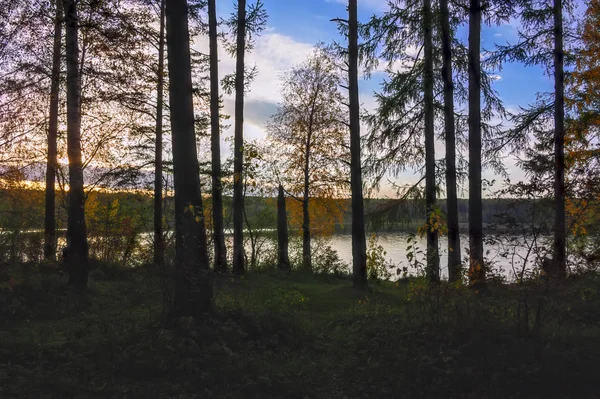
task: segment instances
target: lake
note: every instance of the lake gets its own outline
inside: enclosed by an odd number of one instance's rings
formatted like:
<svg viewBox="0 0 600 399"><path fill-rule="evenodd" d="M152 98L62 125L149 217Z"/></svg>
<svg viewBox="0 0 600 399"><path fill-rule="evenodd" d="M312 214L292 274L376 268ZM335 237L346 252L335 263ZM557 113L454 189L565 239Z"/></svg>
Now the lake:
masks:
<svg viewBox="0 0 600 399"><path fill-rule="evenodd" d="M530 270L539 258L546 255L551 246L550 237L544 237L538 240L537 246L533 246L531 237L502 234L492 234L485 237L485 258L494 271L510 280L514 280L523 270ZM408 232L395 231L397 232L377 232L377 245L381 246L385 252L385 258L390 264L389 270L392 275L392 279L396 279L396 272L398 268L408 267L410 275L418 272L407 260L407 247L412 244L416 259L424 265L425 259L426 239L417 236L415 242L406 243L410 236ZM340 259L349 266L352 264L351 234L336 234L324 240L313 238L313 249L324 243L336 251ZM447 237L439 237L439 243L441 276L447 278ZM276 242L273 235L274 231L270 229L267 234L270 238L263 244L259 258L272 257L276 247ZM141 238L141 247L135 252L145 252L151 248L152 233L142 233ZM468 264L468 235L461 235L461 253L464 265ZM291 237L290 250L300 251L300 237ZM227 234L228 257L232 256L232 236ZM59 237L59 248L65 245L64 237ZM41 258L41 244L37 255ZM23 255L21 260L27 260L27 256ZM370 234L367 234L367 246L369 241ZM246 246L249 253L250 249L249 242ZM34 234L40 235L39 231ZM536 247L537 251L531 248Z"/></svg>
<svg viewBox="0 0 600 399"><path fill-rule="evenodd" d="M494 269L510 280L514 280L516 275L521 273L524 263L526 270L530 270L536 256L535 251L529 251L532 239L511 235L494 235L487 237L484 249L485 258ZM377 232L378 244L382 246L386 253L386 259L398 267L409 266L407 258L407 247L414 243L406 243L411 234L405 232ZM345 262L351 264L352 260L351 234L342 234L331 237L331 245L338 253L341 259ZM448 246L447 237L439 237L439 243L441 276L447 278ZM417 258L420 262L425 263L426 237L421 238L417 236L414 245L423 253L417 254ZM461 235L461 253L463 264L467 265L468 247L468 235ZM542 251L549 247L540 242L538 250ZM391 271L394 277L396 272L394 267ZM367 235L367 244L368 246L369 235Z"/></svg>
<svg viewBox="0 0 600 399"><path fill-rule="evenodd" d="M549 237L538 238L537 246L533 246L533 237L528 237L505 234L486 235L484 246L484 255L487 262L492 267L493 271L505 277L509 280L513 280L525 270L530 271L537 258L544 256L550 247ZM409 264L407 257L407 246L413 245L412 250L417 260L423 264L425 263L426 238L415 237L415 241L408 243L410 233L398 231L398 232L377 232L377 244L383 248L386 260L393 265L388 268L394 280L397 268L408 267L410 274L414 274L418 271ZM336 234L325 239L325 243L338 253L340 259L348 265L352 265L352 247L350 234ZM440 268L442 277L447 278L448 246L446 237L439 237ZM461 241L463 265L468 265L468 235L461 235ZM262 246L267 251L273 251L276 244L275 240ZM319 245L319 239L313 239L313 248ZM367 234L367 247L369 247L369 240L370 234ZM300 240L300 237L294 237L293 240ZM290 252L294 246L294 245L290 245Z"/></svg>

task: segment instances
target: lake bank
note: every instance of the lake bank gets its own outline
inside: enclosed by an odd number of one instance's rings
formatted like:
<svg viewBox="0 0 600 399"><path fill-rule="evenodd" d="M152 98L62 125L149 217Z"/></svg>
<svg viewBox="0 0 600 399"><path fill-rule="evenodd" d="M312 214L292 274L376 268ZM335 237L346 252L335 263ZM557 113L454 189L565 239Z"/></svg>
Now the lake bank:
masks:
<svg viewBox="0 0 600 399"><path fill-rule="evenodd" d="M494 273L510 281L517 279L523 272L532 270L547 253L550 236L536 237L503 233L486 234L484 242L485 258L488 265ZM416 275L424 271L426 240L413 234L417 231L387 230L367 233L367 241L374 233L376 237L375 244L380 247L392 280L398 279L397 269L406 268L409 274ZM147 253L151 251L153 239L152 233L139 233L136 241L126 236L121 242L119 237L110 237L107 241L101 237L90 237L91 253L97 255L102 261L103 254L114 255L120 245L133 245L124 248L123 253L129 254L129 263L133 266L139 266L147 261ZM313 238L313 253L318 254L320 248L327 246L337 253L337 258L346 265L344 267L348 272L352 263L352 242L350 234L336 233L330 236ZM255 254L257 263L265 267L276 258L276 230L266 229L260 232ZM18 249L24 252L20 257L21 261L34 260L42 260L43 232L36 231L22 233L27 239ZM443 278L447 277L448 244L446 236L440 236L439 243L440 271ZM468 236L461 233L461 256L464 265L468 264ZM297 234L291 234L290 251L292 257L301 250L299 242L301 237ZM230 259L232 254L233 236L227 233L226 242ZM248 239L250 235L246 232L246 250L250 259L252 247ZM66 243L64 237L59 237L59 251Z"/></svg>

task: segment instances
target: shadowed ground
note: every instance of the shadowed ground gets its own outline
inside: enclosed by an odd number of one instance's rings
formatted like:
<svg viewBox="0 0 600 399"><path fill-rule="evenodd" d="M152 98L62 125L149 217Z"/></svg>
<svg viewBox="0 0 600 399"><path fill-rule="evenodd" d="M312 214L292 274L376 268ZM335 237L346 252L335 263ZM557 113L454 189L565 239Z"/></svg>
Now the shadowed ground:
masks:
<svg viewBox="0 0 600 399"><path fill-rule="evenodd" d="M0 326L0 397L83 398L115 397L236 398L254 397L269 398L460 397L476 398L535 397L597 397L597 361L600 357L599 278L591 276L568 282L568 287L550 292L542 285L492 287L483 295L443 284L434 293L419 279L383 284L371 282L372 292L365 298L356 297L349 280L335 277L269 272L255 273L236 281L226 278L216 281L216 313L198 326L185 319L175 331L160 328L162 293L152 272L127 271L101 264L93 273L88 296L78 299L63 288L61 276L33 271L2 283L0 292L2 319Z"/></svg>

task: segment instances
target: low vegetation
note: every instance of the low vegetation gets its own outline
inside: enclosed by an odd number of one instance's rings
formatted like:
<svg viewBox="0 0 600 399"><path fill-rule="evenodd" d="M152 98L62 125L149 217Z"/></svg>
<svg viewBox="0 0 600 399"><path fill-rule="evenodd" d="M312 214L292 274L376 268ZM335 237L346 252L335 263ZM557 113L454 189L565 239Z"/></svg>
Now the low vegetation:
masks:
<svg viewBox="0 0 600 399"><path fill-rule="evenodd" d="M432 288L424 278L405 278L395 283L371 281L368 296L357 296L349 279L340 276L258 270L241 278L215 277L215 311L206 319L198 323L182 318L175 329L164 329L161 323L163 308L160 280L152 268L125 269L101 263L93 265L88 293L81 298L65 287L66 277L48 265L2 269L0 340L0 396L59 398L131 397L224 398L263 397L315 398L394 397L593 397L596 391L596 360L600 356L599 275L593 274L570 279L558 288L542 280L515 285L489 285L486 292L475 293L461 286L444 283Z"/></svg>

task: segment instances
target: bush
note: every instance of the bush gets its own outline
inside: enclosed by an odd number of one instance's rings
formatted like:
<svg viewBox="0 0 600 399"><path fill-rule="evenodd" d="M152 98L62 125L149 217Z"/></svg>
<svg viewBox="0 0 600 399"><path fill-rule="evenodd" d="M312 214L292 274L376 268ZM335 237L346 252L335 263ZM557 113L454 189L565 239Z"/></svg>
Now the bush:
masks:
<svg viewBox="0 0 600 399"><path fill-rule="evenodd" d="M86 222L88 226L88 240L90 256L107 263L118 263L124 265L139 264L138 256L142 248L141 240L142 224L139 214L131 209L127 202L121 202L118 198L112 199L108 197L103 197L95 193L86 201Z"/></svg>
<svg viewBox="0 0 600 399"><path fill-rule="evenodd" d="M312 271L316 274L329 274L339 276L343 276L349 274L350 266L341 260L336 250L332 248L328 239L321 237L313 237L311 241ZM292 269L300 270L302 267L302 241L301 237L294 237L289 244L289 258Z"/></svg>
<svg viewBox="0 0 600 399"><path fill-rule="evenodd" d="M367 275L369 279L376 280L388 280L392 277L388 269L394 268L394 264L386 259L387 253L382 246L378 244L378 237L374 232L369 239L367 250Z"/></svg>
<svg viewBox="0 0 600 399"><path fill-rule="evenodd" d="M317 274L329 274L338 276L342 276L348 274L350 266L341 260L337 251L332 248L327 241L321 240L315 240L316 245L312 248L312 260L313 272Z"/></svg>
<svg viewBox="0 0 600 399"><path fill-rule="evenodd" d="M0 262L9 262L15 264L26 262L40 263L43 258L43 234L35 232L25 232L18 230L9 230L0 232Z"/></svg>
<svg viewBox="0 0 600 399"><path fill-rule="evenodd" d="M125 280L127 276L130 269L127 268L116 263L108 262L104 262L92 259L90 261L90 272L89 277L94 280L102 281L103 280L110 281Z"/></svg>

